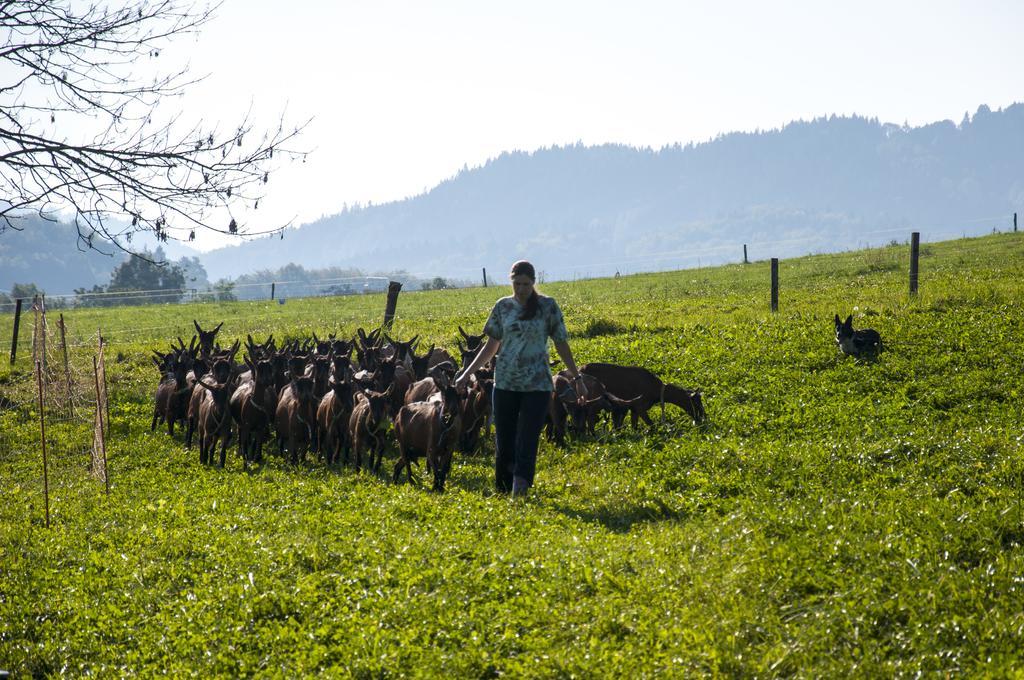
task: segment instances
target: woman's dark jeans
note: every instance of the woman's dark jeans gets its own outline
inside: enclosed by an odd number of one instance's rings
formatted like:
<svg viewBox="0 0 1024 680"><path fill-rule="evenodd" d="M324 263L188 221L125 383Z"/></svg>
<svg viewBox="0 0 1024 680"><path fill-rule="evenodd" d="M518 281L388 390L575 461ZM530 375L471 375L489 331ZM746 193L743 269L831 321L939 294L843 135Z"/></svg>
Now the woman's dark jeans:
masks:
<svg viewBox="0 0 1024 680"><path fill-rule="evenodd" d="M516 392L495 388L493 392L492 409L496 440L495 484L499 493L512 491L513 477L520 477L533 484L539 439L548 410L551 391Z"/></svg>

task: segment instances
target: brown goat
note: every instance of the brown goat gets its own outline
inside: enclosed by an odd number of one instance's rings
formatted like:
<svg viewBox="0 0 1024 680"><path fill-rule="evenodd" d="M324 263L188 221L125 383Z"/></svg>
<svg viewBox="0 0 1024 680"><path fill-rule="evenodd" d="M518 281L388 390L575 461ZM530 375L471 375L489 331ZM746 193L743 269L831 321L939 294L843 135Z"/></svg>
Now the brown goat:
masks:
<svg viewBox="0 0 1024 680"><path fill-rule="evenodd" d="M470 454L474 452L479 442L481 429L487 425L491 416L491 404L494 382L492 377L481 377L484 371L478 371L473 377L471 386L462 404L462 416L460 440L460 450L465 453Z"/></svg>
<svg viewBox="0 0 1024 680"><path fill-rule="evenodd" d="M357 469L362 468L362 450L369 449L369 469L375 471L379 470L386 444L385 433L387 426L387 409L392 395L390 386L388 391L378 392L364 390L355 393L352 410L348 425L349 441L355 455Z"/></svg>
<svg viewBox="0 0 1024 680"><path fill-rule="evenodd" d="M321 400L317 410L317 420L319 436L319 450L329 466L333 466L337 461L339 452L344 450L347 464L350 445L348 435L348 421L353 409L353 402L352 383L347 381L333 381L330 389Z"/></svg>
<svg viewBox="0 0 1024 680"><path fill-rule="evenodd" d="M259 360L254 366L252 358L246 357L246 363L255 379L244 383L238 387L232 395L229 404L232 416L238 425L238 449L244 467L248 467L249 462L259 462L262 458L262 447L269 433L269 428L276 414L277 394L274 388L274 371L272 363L267 360Z"/></svg>
<svg viewBox="0 0 1024 680"><path fill-rule="evenodd" d="M201 328L196 320L193 320L194 326L198 334L199 344L199 350L202 356L208 356L212 354L214 350L214 344L216 336L223 325L223 321L210 331L205 331Z"/></svg>
<svg viewBox="0 0 1024 680"><path fill-rule="evenodd" d="M693 390L664 383L656 376L648 370L640 367L625 366L603 363L589 363L579 368L582 373L595 377L605 386L606 390L622 400L631 400L641 397L632 413L632 426L636 428L638 418L642 418L649 426L653 424L647 413L652 406L660 403L664 415L664 403L673 404L684 409L697 425L706 421L701 390Z"/></svg>
<svg viewBox="0 0 1024 680"><path fill-rule="evenodd" d="M446 478L450 470L452 454L461 430L461 420L459 399L454 387L448 387L443 394L443 399L433 399L404 405L395 418L395 429L400 455L393 472L393 481L397 484L403 467L407 470L408 480L412 480L411 463L423 455L427 461L427 470L433 472L433 491L443 491Z"/></svg>
<svg viewBox="0 0 1024 680"><path fill-rule="evenodd" d="M447 361L455 364L454 360L450 353L443 348L436 348L429 354L428 365L428 369L433 367L440 363Z"/></svg>
<svg viewBox="0 0 1024 680"><path fill-rule="evenodd" d="M228 403L232 389L230 382L210 384L201 379L196 384L204 389L204 397L200 405L198 419L198 429L200 449L200 462L204 464L212 464L212 457L218 441L220 441L220 467L224 467L226 460L226 451L231 439L231 417Z"/></svg>
<svg viewBox="0 0 1024 680"><path fill-rule="evenodd" d="M306 377L297 377L282 389L278 399L275 416L279 453L283 456L286 445L291 455L291 462L295 464L304 459L306 450L314 440L316 423L316 406L313 390L313 379Z"/></svg>
<svg viewBox="0 0 1024 680"><path fill-rule="evenodd" d="M409 404L428 400L431 395L441 393L442 388L434 378L429 377L417 381L410 386L405 393L404 398L404 404Z"/></svg>
<svg viewBox="0 0 1024 680"><path fill-rule="evenodd" d="M209 371L206 361L202 359L198 359L193 362L192 370L186 375L186 382L192 387L186 414L186 426L185 445L187 449L191 449L193 436L198 426L199 409L206 391L195 389L195 383L206 375ZM215 377L215 382L220 382Z"/></svg>
<svg viewBox="0 0 1024 680"><path fill-rule="evenodd" d="M168 434L173 436L175 422L186 419L188 406L193 386L187 383L187 374L191 366L191 356L186 352L178 352L170 362L171 370L163 375L156 391L154 413L150 430L154 430L159 422L166 422L168 427Z"/></svg>

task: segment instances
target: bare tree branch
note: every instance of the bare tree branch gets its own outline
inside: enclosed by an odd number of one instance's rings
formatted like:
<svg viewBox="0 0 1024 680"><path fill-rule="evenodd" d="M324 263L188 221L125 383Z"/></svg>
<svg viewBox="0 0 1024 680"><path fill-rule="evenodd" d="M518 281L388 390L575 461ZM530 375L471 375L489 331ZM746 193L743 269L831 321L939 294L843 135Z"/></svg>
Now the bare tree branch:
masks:
<svg viewBox="0 0 1024 680"><path fill-rule="evenodd" d="M279 232L286 224L262 230L245 230L232 215L232 206L256 207L278 162L303 158L307 153L291 147L307 122L289 128L282 117L273 130L255 131L249 111L227 134L201 122L183 129L179 115L166 122L154 123L160 102L179 96L198 81L185 66L153 78L148 69L139 74L138 63L155 60L173 39L197 32L212 19L217 5L200 7L182 0L124 0L120 3L87 4L72 0L16 0L0 3L0 228L19 228L18 221L32 213L51 220L64 210L73 212L81 246L95 249L101 242L131 253L131 234L151 230L159 240L194 238L196 229L247 236ZM95 131L90 138L70 139L56 134L57 118L82 122Z"/></svg>

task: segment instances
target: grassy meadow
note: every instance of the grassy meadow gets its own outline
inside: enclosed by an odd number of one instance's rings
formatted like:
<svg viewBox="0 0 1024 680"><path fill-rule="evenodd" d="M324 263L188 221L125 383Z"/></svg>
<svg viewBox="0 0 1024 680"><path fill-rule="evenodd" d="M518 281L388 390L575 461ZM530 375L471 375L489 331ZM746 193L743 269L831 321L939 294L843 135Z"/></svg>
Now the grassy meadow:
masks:
<svg viewBox="0 0 1024 680"><path fill-rule="evenodd" d="M198 451L149 428L157 376L149 351L191 334L193 317L205 327L225 321L219 340L353 332L380 323L383 295L65 312L76 363L91 362L90 340L100 327L106 340L111 393L110 496L87 472L89 423L51 428L51 528L44 528L38 424L26 351L13 369L0 362L0 394L23 406L0 411L0 667L20 677L53 675L538 677L1012 675L1024 665L1024 462L1022 458L1024 375L1024 235L1000 235L922 245L920 296L907 296L907 245L782 261L779 312L768 311L768 262L540 286L563 306L576 359L642 365L677 385L702 388L710 424L698 429L674 406L657 426L572 440L564 450L542 441L535 492L522 502L493 494L492 442L476 457L456 456L445 493L311 462L293 468L272 455L263 468L245 474L234 450L224 470L199 465ZM454 348L458 325L477 332L502 288L402 293L393 335ZM836 312L880 332L887 349L876 362L839 356L832 327ZM10 339L11 317L0 320L0 340Z"/></svg>

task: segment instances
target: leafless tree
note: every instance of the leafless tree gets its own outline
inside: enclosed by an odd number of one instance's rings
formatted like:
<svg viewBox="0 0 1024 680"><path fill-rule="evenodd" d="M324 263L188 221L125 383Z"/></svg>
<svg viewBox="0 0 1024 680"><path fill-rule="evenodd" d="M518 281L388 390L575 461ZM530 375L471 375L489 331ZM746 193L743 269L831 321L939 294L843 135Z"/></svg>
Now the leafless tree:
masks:
<svg viewBox="0 0 1024 680"><path fill-rule="evenodd" d="M0 229L19 228L27 214L53 220L65 210L73 213L81 247L131 249L131 234L151 230L161 241L193 239L197 229L252 235L280 230L283 224L257 230L238 223L238 211L256 209L276 162L304 157L304 153L290 147L303 126L286 127L283 117L266 132L255 133L249 113L227 131L200 122L184 125L180 114L160 119L157 104L180 95L198 81L186 66L177 65L164 74L154 70L155 61L174 39L196 33L211 20L216 6L197 6L183 0L124 0L98 4L81 0L0 0Z"/></svg>

